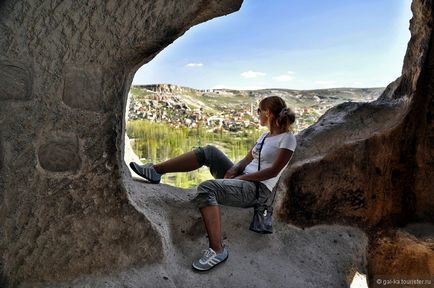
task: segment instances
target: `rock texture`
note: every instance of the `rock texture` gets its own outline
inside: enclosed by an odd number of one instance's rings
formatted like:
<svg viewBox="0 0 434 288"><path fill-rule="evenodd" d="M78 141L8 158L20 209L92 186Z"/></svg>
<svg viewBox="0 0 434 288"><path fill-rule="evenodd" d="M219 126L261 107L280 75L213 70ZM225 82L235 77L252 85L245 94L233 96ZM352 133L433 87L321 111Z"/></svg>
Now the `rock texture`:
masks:
<svg viewBox="0 0 434 288"><path fill-rule="evenodd" d="M414 222L434 222L434 184L430 180L434 175L434 118L434 40L432 28L433 20L433 1L416 1L412 3L413 18L410 23L411 38L408 44L401 77L389 85L380 98L372 103L345 103L332 108L322 116L316 124L298 134L298 147L292 163L282 176L277 210L279 219L298 225L309 226L320 223L355 224L369 233L371 246L378 251L387 246L395 252L391 254L399 264L408 254L426 251L424 260L432 249L432 242L423 242L413 246L395 236L396 232L393 227L401 226ZM388 271L391 276L400 274L406 269L387 269L387 262L381 264L380 257L370 250L369 259L369 277L371 286L375 275ZM430 270L432 265L422 259L419 264L410 269L414 276L417 271L422 273ZM385 245L381 244L383 239L389 239ZM403 252L397 252L405 245ZM390 235L383 231L389 231Z"/></svg>
<svg viewBox="0 0 434 288"><path fill-rule="evenodd" d="M380 275L387 275L391 276L396 275L406 279L432 279L434 274L434 225L425 223L423 224L411 224L406 227L385 235L378 235L378 238L370 244L369 258L370 260L369 267L371 274Z"/></svg>
<svg viewBox="0 0 434 288"><path fill-rule="evenodd" d="M134 72L193 25L238 10L242 0L148 1L144 0L118 1L5 0L0 3L0 263L2 287L201 287L206 286L347 287L356 271L373 275L381 270L382 257L366 259L368 248L380 238L369 240L361 228L367 232L416 220L433 221L434 188L429 180L433 177L433 71L432 0L414 0L412 6L414 15L410 28L412 33L404 63L402 76L389 86L377 102L369 103L346 103L332 109L313 126L298 135L299 146L292 163L282 177L277 206L276 233L270 236L252 235L247 229L250 218L249 210L223 208L223 228L231 256L227 263L208 276L192 272L189 266L206 240L198 212L189 201L194 193L162 185L150 185L132 178L124 159L130 160L133 155L125 151L124 121L127 96ZM360 226L320 225L302 230L285 222L306 226L318 224L346 224ZM429 241L413 241L426 246Z"/></svg>
<svg viewBox="0 0 434 288"><path fill-rule="evenodd" d="M401 77L389 85L377 101L366 103L346 103L336 106L325 113L316 124L298 134L298 148L291 166L283 176L288 193L280 193L279 212L281 218L311 225L319 222L331 220L342 223L358 223L361 227L368 226L406 224L412 217L427 221L434 221L434 184L429 182L433 172L432 165L434 160L432 135L433 131L433 74L434 48L432 42L432 1L413 1L412 8L414 16L411 22L410 29L412 36L409 42Z"/></svg>
<svg viewBox="0 0 434 288"><path fill-rule="evenodd" d="M120 179L122 140L124 128L123 117L128 90L136 70L195 24L238 10L242 1L144 1L92 1L28 0L12 1L0 1L0 213L0 249L3 286L24 282L65 280L83 274L98 271L115 271L143 263L155 263L164 257L164 244L155 225L131 204Z"/></svg>

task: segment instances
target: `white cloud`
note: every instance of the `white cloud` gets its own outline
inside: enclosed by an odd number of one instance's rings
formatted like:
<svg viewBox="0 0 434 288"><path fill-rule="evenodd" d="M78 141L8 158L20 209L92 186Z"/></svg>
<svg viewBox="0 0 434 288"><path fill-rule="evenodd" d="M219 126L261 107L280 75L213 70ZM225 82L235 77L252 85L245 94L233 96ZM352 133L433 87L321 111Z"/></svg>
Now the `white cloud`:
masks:
<svg viewBox="0 0 434 288"><path fill-rule="evenodd" d="M256 78L261 76L265 76L266 74L267 73L259 72L255 72L250 70L245 72L244 72L240 74L242 77L247 78Z"/></svg>
<svg viewBox="0 0 434 288"><path fill-rule="evenodd" d="M185 65L186 67L193 68L205 66L204 65L203 63L189 63Z"/></svg>
<svg viewBox="0 0 434 288"><path fill-rule="evenodd" d="M281 82L288 82L293 80L294 78L293 76L294 72L292 71L288 71L287 73L277 76L273 77L274 80Z"/></svg>

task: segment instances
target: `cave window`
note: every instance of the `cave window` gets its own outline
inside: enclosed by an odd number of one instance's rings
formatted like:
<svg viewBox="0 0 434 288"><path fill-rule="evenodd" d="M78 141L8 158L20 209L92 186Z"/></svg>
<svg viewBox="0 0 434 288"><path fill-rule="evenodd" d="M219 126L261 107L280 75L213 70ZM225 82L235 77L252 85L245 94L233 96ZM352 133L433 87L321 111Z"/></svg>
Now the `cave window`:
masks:
<svg viewBox="0 0 434 288"><path fill-rule="evenodd" d="M159 162L197 147L211 143L220 148L236 163L243 157L264 128L259 127L256 112L257 104L261 98L270 95L281 95L296 112L297 118L294 128L295 134L313 124L325 111L337 104L350 101L364 102L376 100L386 86L400 76L407 43L409 39L410 0L364 1L348 1L344 3L330 0L312 3L278 0L271 5L262 1L245 1L240 11L193 27L181 37L137 71L129 93L129 102L127 107L128 121L126 129L133 154L127 161ZM202 181L213 178L205 167L194 172L166 174L161 182L185 188L193 187Z"/></svg>

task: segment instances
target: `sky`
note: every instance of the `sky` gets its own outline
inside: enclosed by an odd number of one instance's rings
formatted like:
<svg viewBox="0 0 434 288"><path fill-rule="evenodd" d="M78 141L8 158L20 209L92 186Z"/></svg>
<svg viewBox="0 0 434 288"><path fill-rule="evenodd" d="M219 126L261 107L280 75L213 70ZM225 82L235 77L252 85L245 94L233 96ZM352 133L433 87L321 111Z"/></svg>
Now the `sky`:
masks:
<svg viewBox="0 0 434 288"><path fill-rule="evenodd" d="M242 7L238 12L213 19L193 27L158 54L154 59L140 68L135 74L133 85L146 84L169 83L199 89L212 89L221 88L250 90L268 88L282 88L303 90L339 87L384 87L401 75L403 60L410 37L409 24L411 17L411 0L318 0L314 1L298 0L244 0Z"/></svg>

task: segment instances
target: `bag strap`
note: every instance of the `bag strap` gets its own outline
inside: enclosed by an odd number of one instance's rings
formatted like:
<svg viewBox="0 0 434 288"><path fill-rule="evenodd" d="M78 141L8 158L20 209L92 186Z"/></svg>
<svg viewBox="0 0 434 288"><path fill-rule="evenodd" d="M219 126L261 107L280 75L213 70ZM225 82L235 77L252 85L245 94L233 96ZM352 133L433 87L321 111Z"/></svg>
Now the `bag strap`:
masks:
<svg viewBox="0 0 434 288"><path fill-rule="evenodd" d="M261 142L261 144L259 148L258 165L258 171L260 171L260 165L261 151L263 147L265 140L265 139L268 135L270 133L267 133L263 138ZM256 198L258 201L259 197L259 185L260 181L257 181L256 184Z"/></svg>
<svg viewBox="0 0 434 288"><path fill-rule="evenodd" d="M273 206L274 202L277 192L278 182L274 187L272 192L273 194L273 199L271 203L270 202L270 206Z"/></svg>

